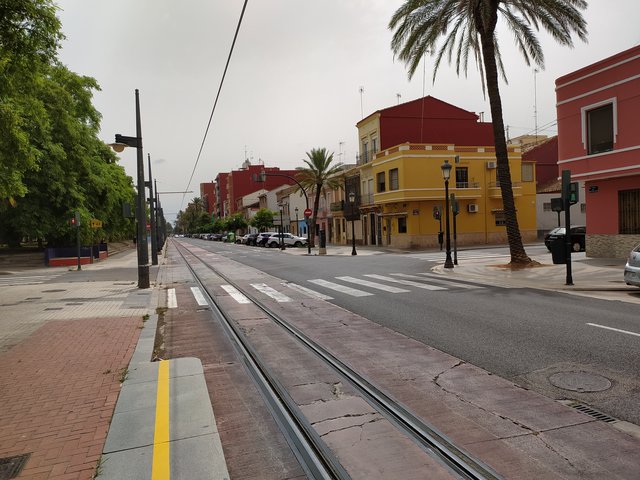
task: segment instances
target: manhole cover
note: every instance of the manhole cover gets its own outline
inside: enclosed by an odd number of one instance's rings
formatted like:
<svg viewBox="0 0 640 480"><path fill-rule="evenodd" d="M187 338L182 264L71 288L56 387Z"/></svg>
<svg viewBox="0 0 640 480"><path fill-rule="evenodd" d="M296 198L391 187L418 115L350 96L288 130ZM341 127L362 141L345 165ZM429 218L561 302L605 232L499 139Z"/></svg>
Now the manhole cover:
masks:
<svg viewBox="0 0 640 480"><path fill-rule="evenodd" d="M550 376L549 380L553 386L567 390L579 392L597 392L606 390L611 387L612 384L610 380L600 375L586 372L560 372Z"/></svg>

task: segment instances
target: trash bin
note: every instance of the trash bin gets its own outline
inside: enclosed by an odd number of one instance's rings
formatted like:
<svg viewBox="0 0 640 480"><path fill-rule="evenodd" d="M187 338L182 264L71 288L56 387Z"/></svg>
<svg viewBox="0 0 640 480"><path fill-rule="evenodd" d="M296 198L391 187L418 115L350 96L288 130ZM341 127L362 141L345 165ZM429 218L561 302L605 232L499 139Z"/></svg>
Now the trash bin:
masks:
<svg viewBox="0 0 640 480"><path fill-rule="evenodd" d="M559 236L552 241L550 246L552 255L553 264L566 264L566 251L565 236Z"/></svg>
<svg viewBox="0 0 640 480"><path fill-rule="evenodd" d="M234 243L235 243L235 233L233 232L229 232L227 235L227 242Z"/></svg>

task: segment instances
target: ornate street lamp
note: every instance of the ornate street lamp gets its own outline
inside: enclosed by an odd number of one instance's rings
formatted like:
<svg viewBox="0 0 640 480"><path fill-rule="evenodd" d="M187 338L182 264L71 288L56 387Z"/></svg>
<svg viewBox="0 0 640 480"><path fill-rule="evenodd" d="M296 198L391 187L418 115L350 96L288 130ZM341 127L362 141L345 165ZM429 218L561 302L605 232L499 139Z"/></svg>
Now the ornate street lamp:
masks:
<svg viewBox="0 0 640 480"><path fill-rule="evenodd" d="M142 140L139 95L139 90L135 89L136 115L136 137L130 137L117 134L115 136L115 144L109 145L117 152L122 152L125 147L134 147L137 151L137 209L136 213L137 221L137 238L138 270L138 288L149 288L150 284L149 279L148 250L146 235L146 209L144 169Z"/></svg>
<svg viewBox="0 0 640 480"><path fill-rule="evenodd" d="M298 207L295 207L296 221L296 236L300 236L299 233L299 219L298 214L299 210Z"/></svg>
<svg viewBox="0 0 640 480"><path fill-rule="evenodd" d="M452 166L446 159L441 167L443 177L445 185L445 225L446 247L446 258L444 268L455 268L451 257L450 230L450 212L448 188Z"/></svg>

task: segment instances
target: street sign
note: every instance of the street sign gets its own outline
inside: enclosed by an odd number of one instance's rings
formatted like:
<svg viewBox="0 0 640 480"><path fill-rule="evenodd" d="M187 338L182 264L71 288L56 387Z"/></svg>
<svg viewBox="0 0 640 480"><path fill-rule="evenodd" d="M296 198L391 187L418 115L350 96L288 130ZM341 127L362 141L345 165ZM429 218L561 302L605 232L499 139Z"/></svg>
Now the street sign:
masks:
<svg viewBox="0 0 640 480"><path fill-rule="evenodd" d="M103 224L102 221L101 221L97 219L91 219L90 224L91 228L97 229L95 228L101 228Z"/></svg>
<svg viewBox="0 0 640 480"><path fill-rule="evenodd" d="M304 210L304 213L303 211L305 217L310 217L312 214L312 210L308 208Z"/></svg>

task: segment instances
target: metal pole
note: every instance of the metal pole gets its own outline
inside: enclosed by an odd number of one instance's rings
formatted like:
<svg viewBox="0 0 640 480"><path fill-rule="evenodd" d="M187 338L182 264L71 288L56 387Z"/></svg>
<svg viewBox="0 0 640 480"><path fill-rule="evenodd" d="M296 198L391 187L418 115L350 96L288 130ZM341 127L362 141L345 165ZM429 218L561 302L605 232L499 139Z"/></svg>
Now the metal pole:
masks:
<svg viewBox="0 0 640 480"><path fill-rule="evenodd" d="M80 215L76 215L76 220L77 242L77 270L81 270L81 241L80 226L78 220Z"/></svg>
<svg viewBox="0 0 640 480"><path fill-rule="evenodd" d="M571 226L570 208L571 206L568 191L568 186L571 180L571 174L570 170L563 170L562 173L563 199L565 215L565 246L566 268L566 280L565 284L569 286L573 285L571 256L572 250L570 230Z"/></svg>
<svg viewBox="0 0 640 480"><path fill-rule="evenodd" d="M355 221L353 216L352 219L352 250L351 255L353 256L357 255L356 247L355 234Z"/></svg>
<svg viewBox="0 0 640 480"><path fill-rule="evenodd" d="M152 265L158 265L157 244L156 219L155 202L152 173L151 166L150 153L148 155L149 183L148 181L149 189L150 220L151 246Z"/></svg>
<svg viewBox="0 0 640 480"><path fill-rule="evenodd" d="M156 224L157 246L157 250L159 254L162 249L164 242L163 236L163 232L160 215L160 209L159 196L157 186L157 180L154 180L155 202Z"/></svg>
<svg viewBox="0 0 640 480"><path fill-rule="evenodd" d="M450 220L449 218L450 212L449 197L448 190L449 180L445 178L445 224L446 246L446 258L444 268L454 268L454 265L452 261L451 254L450 224Z"/></svg>
<svg viewBox="0 0 640 480"><path fill-rule="evenodd" d="M144 169L141 126L139 98L139 90L135 89L136 111L137 162L137 189L138 193L137 224L138 279L138 288L149 288L150 284L149 280L148 247L146 237L146 227L145 190Z"/></svg>

